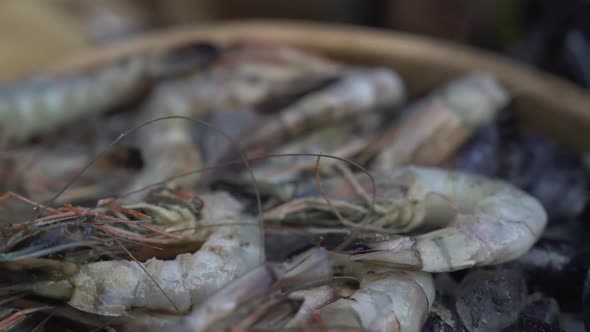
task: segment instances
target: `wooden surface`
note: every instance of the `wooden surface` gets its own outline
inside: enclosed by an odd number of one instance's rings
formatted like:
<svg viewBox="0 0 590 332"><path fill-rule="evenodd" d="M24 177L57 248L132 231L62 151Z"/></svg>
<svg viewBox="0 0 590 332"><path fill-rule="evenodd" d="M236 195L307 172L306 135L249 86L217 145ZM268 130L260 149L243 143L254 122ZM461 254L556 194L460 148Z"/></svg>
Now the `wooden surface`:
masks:
<svg viewBox="0 0 590 332"><path fill-rule="evenodd" d="M0 81L6 81L20 78L49 64L88 47L90 43L85 39L85 35L81 26L58 10L50 2L26 0L1 0L0 5L0 40L2 44L0 48Z"/></svg>
<svg viewBox="0 0 590 332"><path fill-rule="evenodd" d="M527 126L546 132L575 149L590 149L590 94L574 85L549 74L537 71L523 64L518 64L496 55L464 46L396 32L357 27L303 22L275 21L242 21L196 25L164 31L82 54L47 70L52 73L69 73L87 69L118 57L138 52L161 49L197 40L210 40L222 43L245 39L275 41L306 48L341 60L370 65L380 65L393 67L403 76L412 95L418 95L445 81L474 70L484 71L492 74L509 88L515 96L515 106Z"/></svg>

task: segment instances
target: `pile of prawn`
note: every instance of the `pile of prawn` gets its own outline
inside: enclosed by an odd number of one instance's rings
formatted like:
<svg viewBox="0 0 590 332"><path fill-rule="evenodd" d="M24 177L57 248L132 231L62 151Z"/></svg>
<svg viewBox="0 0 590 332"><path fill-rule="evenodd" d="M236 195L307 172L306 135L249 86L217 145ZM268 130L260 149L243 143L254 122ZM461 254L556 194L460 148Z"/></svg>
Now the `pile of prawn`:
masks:
<svg viewBox="0 0 590 332"><path fill-rule="evenodd" d="M3 152L2 183L9 192L0 197L5 210L0 257L2 309L0 331L63 324L73 329L169 330L173 331L312 330L420 331L436 299L432 274L505 263L525 254L542 235L547 221L546 211L534 197L504 181L442 168L479 129L490 123L510 101L510 93L490 75L478 72L457 79L405 107L408 97L402 78L392 69L345 65L292 47L260 43L223 46L202 43L148 54L137 54L72 77L37 78L0 88L0 129L7 152Z"/></svg>

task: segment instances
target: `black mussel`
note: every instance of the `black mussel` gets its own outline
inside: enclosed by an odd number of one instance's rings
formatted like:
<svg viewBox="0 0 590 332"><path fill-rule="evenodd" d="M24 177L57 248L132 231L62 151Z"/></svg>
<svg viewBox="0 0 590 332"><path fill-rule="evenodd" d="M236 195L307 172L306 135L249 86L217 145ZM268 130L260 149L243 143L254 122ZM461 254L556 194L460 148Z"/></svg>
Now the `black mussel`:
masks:
<svg viewBox="0 0 590 332"><path fill-rule="evenodd" d="M453 323L457 324L457 321L451 322L447 321L441 314L435 311L431 311L424 324L421 332L458 332L467 331L463 327L457 326L452 326Z"/></svg>
<svg viewBox="0 0 590 332"><path fill-rule="evenodd" d="M551 219L566 218L574 218L581 214L585 206L587 198L587 180L581 162L576 158L565 153L555 144L547 139L528 134L522 136L515 147L507 156L510 158L498 175L522 188L537 198L544 205Z"/></svg>
<svg viewBox="0 0 590 332"><path fill-rule="evenodd" d="M569 154L551 140L529 133L520 132L514 124L515 120L500 119L495 123L482 129L466 146L458 155L454 162L454 167L461 170L484 175L502 178L525 190L538 199L545 207L551 220L560 219L573 219L581 214L586 204L588 194L587 189L588 183L582 162L577 158Z"/></svg>
<svg viewBox="0 0 590 332"><path fill-rule="evenodd" d="M456 158L454 167L460 170L480 174L486 176L493 176L497 174L500 166L501 150L502 141L500 135L498 124L494 124L481 129L478 133L468 144Z"/></svg>
<svg viewBox="0 0 590 332"><path fill-rule="evenodd" d="M461 321L455 308L455 298L446 292L453 292L455 289L443 289L439 288L439 282L437 282L437 292L433 306L422 328L422 332L460 332L467 331ZM442 283L445 283L450 280L446 280Z"/></svg>
<svg viewBox="0 0 590 332"><path fill-rule="evenodd" d="M542 296L540 293L535 293L529 298L529 302L519 313L517 322L502 330L504 332L561 332L560 324L559 307L557 303L554 299Z"/></svg>
<svg viewBox="0 0 590 332"><path fill-rule="evenodd" d="M519 314L519 318L517 324L519 330L524 332L535 331L557 332L561 331L559 318L560 312L557 301L553 298L545 297L538 293L531 295L528 303Z"/></svg>
<svg viewBox="0 0 590 332"><path fill-rule="evenodd" d="M527 295L527 289L524 276L516 270L496 269L498 270L476 270L469 273L461 282L456 294L456 306L457 312L465 328L470 332L489 331L497 331L505 328L516 322L520 311L526 303Z"/></svg>
<svg viewBox="0 0 590 332"><path fill-rule="evenodd" d="M561 328L553 326L535 319L528 316L520 316L518 322L516 329L510 330L505 330L502 332L510 332L514 331L523 332L560 332L564 331Z"/></svg>
<svg viewBox="0 0 590 332"><path fill-rule="evenodd" d="M574 312L579 312L581 305L581 299L580 294L582 294L584 282L590 263L590 251L586 250L580 250L574 245L566 241L549 239L542 239L528 252L517 260L514 264L525 272L529 286L532 290L539 291L558 300L560 305L563 310Z"/></svg>
<svg viewBox="0 0 590 332"><path fill-rule="evenodd" d="M587 331L590 331L590 269L588 269L585 280L584 284L583 295L582 304L583 302L583 309L582 311L584 318L585 327Z"/></svg>

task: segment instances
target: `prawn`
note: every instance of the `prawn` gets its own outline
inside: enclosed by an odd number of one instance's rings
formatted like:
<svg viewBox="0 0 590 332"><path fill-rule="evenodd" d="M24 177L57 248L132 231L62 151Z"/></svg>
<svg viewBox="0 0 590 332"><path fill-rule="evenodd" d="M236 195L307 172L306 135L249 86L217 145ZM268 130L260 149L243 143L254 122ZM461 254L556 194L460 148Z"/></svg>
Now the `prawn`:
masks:
<svg viewBox="0 0 590 332"><path fill-rule="evenodd" d="M274 158L266 162L258 164L253 170L259 187L264 194L277 199L282 202L290 199L296 190L298 184L305 180L315 170L315 161L311 159L309 155L296 155L300 153L323 154L350 159L362 152L371 141L368 137L370 129L376 129L371 125L367 125L367 129L360 127L358 122L341 122L325 127L318 131L314 131L303 137L278 148L273 151L273 155L285 155L280 158ZM230 186L243 192L247 192L254 188L246 173L238 176L228 176L217 179L216 183ZM329 177L333 175L333 167L325 167L320 170L323 176ZM330 159L324 163L334 164L335 160Z"/></svg>
<svg viewBox="0 0 590 332"><path fill-rule="evenodd" d="M338 75L343 69L334 63L304 53L292 48L267 46L264 51L254 52L252 46L229 50L205 70L181 77L171 73L187 71L193 62L202 68L220 52L211 45L199 44L195 48L196 54L182 54L190 50L190 45L155 55L135 55L104 67L87 74L86 80L94 82L85 93L86 107L98 104L90 98L100 91L90 89L117 88L117 84L110 84L101 78L104 71L113 80L122 79L130 75L125 73L127 67L139 66L138 71L150 72L154 79L144 77L143 81L154 81L156 77L163 78L152 89L139 114L125 114L123 118L110 116L106 129L113 127L104 140L112 141L126 128L119 125L127 122L146 123L158 118L173 116L195 116L200 117L221 109L250 108L268 104L270 100L313 86ZM200 149L194 142L192 126L189 122L178 119L154 122L149 130L140 130L134 137L146 166L130 181L120 180L115 182L118 191L128 192L199 167L203 164ZM74 156L54 158L53 154L43 154L40 160L32 163L41 153L32 151L29 158L14 158L15 169L28 169L32 165L45 170L59 170L50 183L58 183L87 163L81 151ZM66 78L49 81L45 90L40 87L36 90L26 84L21 88L15 89L13 94L25 98L47 99L42 93L64 92L54 97L58 100L67 99L65 94L74 91L66 86ZM188 176L169 184L171 187L190 188L198 181L198 176ZM44 111L48 106L36 101L35 108L25 114L55 116ZM42 196L49 196L51 190L45 188L37 181L33 187ZM32 168L26 176L42 177L40 170ZM115 100L121 91L116 89L115 93L105 93ZM6 123L10 128L15 128L7 122L2 122L2 116L6 114L0 112L0 124ZM197 64L199 52L203 52L201 62ZM137 79L132 83L139 86L141 82ZM49 124L45 127L49 129L57 123ZM70 121L66 119L51 119L57 121ZM93 180L96 176L88 176L89 180ZM73 110L76 105L67 105ZM0 97L0 111L3 106ZM100 180L101 187L106 180ZM305 67L305 63L315 65Z"/></svg>
<svg viewBox="0 0 590 332"><path fill-rule="evenodd" d="M412 214L398 214L390 221L407 225L406 230L422 227L443 227L437 230L414 236L404 236L396 239L366 243L367 249L352 255L352 260L431 272L455 271L475 266L492 265L503 263L517 258L530 249L542 234L547 222L547 215L543 207L536 199L506 182L468 174L431 168L405 167L385 173L394 183L404 186L408 190L404 205L412 207ZM448 213L449 199L456 208L454 215Z"/></svg>
<svg viewBox="0 0 590 332"><path fill-rule="evenodd" d="M61 77L36 77L6 86L0 87L0 121L5 139L14 142L21 142L36 135L41 134L70 121L88 115L106 111L129 101L151 83L160 79L181 74L200 67L216 58L219 53L217 48L208 44L192 44L154 54L136 54L105 65L88 73Z"/></svg>
<svg viewBox="0 0 590 332"><path fill-rule="evenodd" d="M32 289L35 293L53 298L68 299L71 306L82 311L108 316L123 316L129 310L135 308L158 310L174 313L186 313L193 306L203 301L211 294L231 281L250 271L264 262L264 255L259 226L254 217L243 214L241 204L225 193L220 192L201 196L203 203L198 224L201 231L193 235L191 239L205 238L204 243L199 250L192 254L180 254L173 260L164 261L154 258L142 263L124 260L101 261L80 265L77 273L68 279L37 283ZM174 209L165 210L159 217L167 216L178 219L182 219L191 214L196 218L192 207L176 205ZM151 211L163 211L164 207L153 207Z"/></svg>
<svg viewBox="0 0 590 332"><path fill-rule="evenodd" d="M238 323L242 320L249 320L248 316L262 304L270 302L268 299L279 296L285 289L307 283L328 278L332 275L332 269L327 251L321 248L313 248L284 263L271 263L267 262L232 282L217 292L197 307L180 322L177 327L179 331L197 331L222 330Z"/></svg>
<svg viewBox="0 0 590 332"><path fill-rule="evenodd" d="M322 327L352 330L383 331L399 331L404 332L419 331L434 300L434 285L430 274L423 272L394 271L387 268L361 263L351 262L348 255L330 253L323 249L316 247L283 264L269 263L243 276L219 291L191 313L179 324L178 331L207 331L229 329L243 330L248 328L287 329L297 329L315 325L314 320ZM346 287L340 289L331 280L358 280L354 290ZM296 304L284 309L284 304L294 300Z"/></svg>
<svg viewBox="0 0 590 332"><path fill-rule="evenodd" d="M420 331L434 301L435 293L434 285L431 275L425 272L399 271L373 265L350 262L350 258L345 255L333 258L333 263L337 269L340 264L341 274L353 276L360 281L360 287L348 298L343 298L324 306L317 311L317 315L326 326L335 326L370 331L380 331L405 332Z"/></svg>
<svg viewBox="0 0 590 332"><path fill-rule="evenodd" d="M168 102L168 106L174 105L180 109L184 108L189 112L204 114L213 111L243 109L258 109L275 99L283 97L288 99L290 94L298 94L325 81L330 81L344 74L344 68L333 62L312 56L295 49L269 46L261 50L255 50L251 47L228 48L207 70L174 80L167 80L164 85L171 86L154 93L153 99L174 99L178 101L174 104ZM307 62L315 65L303 66ZM288 51L286 56L283 51Z"/></svg>
<svg viewBox="0 0 590 332"><path fill-rule="evenodd" d="M249 109L265 103L279 95L299 89L298 86L313 85L331 78L343 71L340 67L328 61L285 47L267 47L258 54L249 47L243 47L235 50L230 50L208 69L190 76L163 82L156 86L139 115L138 123L148 123L154 119L168 117L196 117L201 118L213 112L225 109ZM199 147L193 140L192 123L178 119L155 122L150 131L141 130L138 134L137 140L140 144L143 157L147 162L145 169L128 186L127 191L131 191L176 175L186 173L193 169L203 167L203 162ZM189 189L197 183L198 177L194 175L185 177L169 185ZM315 65L307 67L302 66L306 59Z"/></svg>
<svg viewBox="0 0 590 332"><path fill-rule="evenodd" d="M282 109L275 115L262 120L253 130L248 131L248 135L241 140L244 151L254 154L266 151L276 144L288 138L296 136L311 129L369 111L394 107L402 103L405 98L405 90L401 79L396 72L384 68L368 69L351 70L340 80L316 92L308 94L293 104Z"/></svg>
<svg viewBox="0 0 590 332"><path fill-rule="evenodd" d="M526 252L542 234L547 222L546 211L536 199L506 182L469 174L426 167L407 166L375 174L377 181L376 203L373 210L363 205L368 202L361 178L352 177L356 184L352 192L361 191L362 205L346 200L350 192L350 183L343 184L340 180L326 183L326 191L333 199L331 205L316 197L306 197L293 200L266 212L263 219L268 222L297 220L297 212L316 212L327 215L335 208L344 219L324 220L327 226L336 226L344 220L348 226L386 233L379 238L359 239L357 244L363 248L355 251L350 258L355 261L386 265L391 267L432 272L454 271L475 266L498 264L513 260ZM392 234L407 233L434 228L439 229L414 236L393 236ZM372 213L365 224L355 223L369 213Z"/></svg>
<svg viewBox="0 0 590 332"><path fill-rule="evenodd" d="M509 93L492 77L486 74L476 73L455 80L410 107L404 117L378 141L377 145L382 148L374 163L374 169L385 170L408 163L426 166L436 166L445 161L478 130L492 121L500 110L507 105L510 99Z"/></svg>

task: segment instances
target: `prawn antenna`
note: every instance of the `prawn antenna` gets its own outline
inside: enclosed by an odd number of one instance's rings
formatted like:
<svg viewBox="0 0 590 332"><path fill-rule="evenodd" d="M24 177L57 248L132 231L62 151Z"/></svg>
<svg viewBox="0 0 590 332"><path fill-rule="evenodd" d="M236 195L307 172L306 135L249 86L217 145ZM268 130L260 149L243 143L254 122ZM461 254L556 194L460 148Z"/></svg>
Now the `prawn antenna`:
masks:
<svg viewBox="0 0 590 332"><path fill-rule="evenodd" d="M105 148L100 152L84 167L76 174L70 180L62 189L53 196L47 204L51 205L93 165L105 155L111 148L119 143L123 139L141 129L157 122L171 120L183 120L207 127L219 133L230 142L231 146L237 150L240 156L241 161L246 168L252 181L256 197L257 207L258 212L257 217L261 231L262 243L264 243L264 237L262 217L262 202L257 182L248 160L245 156L238 143L229 135L219 128L203 120L191 118L192 117L175 115L171 116L160 117L146 121L122 133Z"/></svg>
<svg viewBox="0 0 590 332"><path fill-rule="evenodd" d="M372 192L368 212L358 224L354 225L354 229L350 237L341 244L336 251L349 245L356 237L356 232L363 229L367 229L367 224L376 204L376 183L374 177L369 170L358 163L348 159L332 155L317 153L283 153L279 154L266 154L254 157L237 160L229 161L209 167L205 167L172 176L160 181L146 185L143 187L122 194L117 197L121 198L132 195L150 188L162 185L174 180L199 173L232 166L239 164L253 163L264 159L286 157L316 157L316 173L318 172L320 158L324 158L331 159L345 163L359 170L368 176L371 182ZM260 216L261 210L261 201L259 193L255 186L257 201L259 208L259 219L262 220ZM316 174L316 180L321 192L322 187L321 182ZM322 195L329 203L330 199L323 193ZM253 171L249 169L251 177L254 179ZM340 215L332 208L336 215Z"/></svg>

